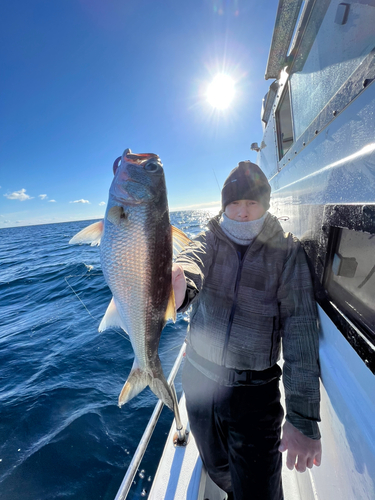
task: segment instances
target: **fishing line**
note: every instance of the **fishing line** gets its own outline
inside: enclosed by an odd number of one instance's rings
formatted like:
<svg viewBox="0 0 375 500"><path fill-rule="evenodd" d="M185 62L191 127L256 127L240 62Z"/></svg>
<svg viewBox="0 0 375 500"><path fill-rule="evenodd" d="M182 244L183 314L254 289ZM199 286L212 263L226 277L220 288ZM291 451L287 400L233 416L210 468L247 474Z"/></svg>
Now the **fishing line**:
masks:
<svg viewBox="0 0 375 500"><path fill-rule="evenodd" d="M98 322L98 326L100 322L100 321L92 315L84 303L79 296L72 287L67 280L68 278L75 277L84 277L88 275L71 275L69 276L64 278L67 284L71 289L78 299L82 304L88 313L94 320ZM99 275L101 274L93 274L89 276L92 276Z"/></svg>
<svg viewBox="0 0 375 500"><path fill-rule="evenodd" d="M97 323L99 327L100 321L101 320L99 320L93 316L86 306L82 300L72 287L67 280L72 277L88 277L87 273L84 275L70 275L64 278L67 284L76 296L88 313ZM130 341L125 331L125 334L122 333L115 329L113 329L113 331L125 339L129 342L131 342ZM88 276L102 276L101 272L96 274L91 274Z"/></svg>
<svg viewBox="0 0 375 500"><path fill-rule="evenodd" d="M167 353L177 349L180 349L181 347L180 343L179 345L173 347L165 351L165 353Z"/></svg>
<svg viewBox="0 0 375 500"><path fill-rule="evenodd" d="M216 181L216 182L218 186L219 191L221 194L221 189L217 178L216 175L216 174L213 168L212 168Z"/></svg>
<svg viewBox="0 0 375 500"><path fill-rule="evenodd" d="M121 332L113 328L113 330L114 332L122 337L129 342L130 342L130 340L128 336L126 335L128 335L125 331L124 334Z"/></svg>

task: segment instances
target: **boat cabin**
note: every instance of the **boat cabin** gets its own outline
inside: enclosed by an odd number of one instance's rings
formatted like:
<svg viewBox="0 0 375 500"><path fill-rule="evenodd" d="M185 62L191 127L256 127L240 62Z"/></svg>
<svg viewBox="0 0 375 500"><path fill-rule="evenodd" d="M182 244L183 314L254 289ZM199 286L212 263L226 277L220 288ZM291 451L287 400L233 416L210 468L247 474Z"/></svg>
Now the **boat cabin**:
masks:
<svg viewBox="0 0 375 500"><path fill-rule="evenodd" d="M337 0L280 0L265 77L273 81L263 101L261 113L263 136L260 146L252 145L258 152L258 163L266 174L272 187L271 212L280 218L284 231L291 231L302 241L314 276L321 328L320 354L321 372L321 425L323 455L321 467L312 469L309 474L297 474L302 499L375 499L375 84L375 0L354 0L343 3Z"/></svg>

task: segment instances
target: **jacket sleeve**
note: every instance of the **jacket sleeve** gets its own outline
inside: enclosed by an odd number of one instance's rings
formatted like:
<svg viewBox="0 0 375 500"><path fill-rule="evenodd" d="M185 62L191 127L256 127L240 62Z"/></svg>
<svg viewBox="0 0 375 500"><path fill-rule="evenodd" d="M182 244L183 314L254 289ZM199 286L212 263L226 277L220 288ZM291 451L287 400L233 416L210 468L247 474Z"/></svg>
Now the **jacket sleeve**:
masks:
<svg viewBox="0 0 375 500"><path fill-rule="evenodd" d="M291 235L287 235L291 244L291 251L284 267L279 286L278 295L281 323L281 330L284 362L283 371L283 381L285 390L286 406L286 419L306 436L315 439L320 439L320 434L317 422L320 421L319 356L319 330L317 313L310 273L303 248L298 240Z"/></svg>
<svg viewBox="0 0 375 500"><path fill-rule="evenodd" d="M182 312L186 311L202 289L204 285L205 276L207 276L212 260L213 253L211 250L211 246L208 241L207 232L198 235L189 246L178 255L175 262L179 264L183 267L186 278L187 285L187 289L184 301L178 310L178 312Z"/></svg>

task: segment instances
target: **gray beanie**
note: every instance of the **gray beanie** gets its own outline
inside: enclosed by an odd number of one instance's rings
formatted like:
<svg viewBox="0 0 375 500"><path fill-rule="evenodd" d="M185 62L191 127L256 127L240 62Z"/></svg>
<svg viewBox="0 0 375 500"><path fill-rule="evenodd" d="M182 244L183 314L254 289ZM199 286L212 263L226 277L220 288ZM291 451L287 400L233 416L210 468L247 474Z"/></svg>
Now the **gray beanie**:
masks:
<svg viewBox="0 0 375 500"><path fill-rule="evenodd" d="M225 182L221 193L222 199L222 210L224 211L226 206L236 200L252 200L260 202L265 209L269 209L270 196L271 188L264 173L262 171L257 165L249 161L242 161L231 172Z"/></svg>

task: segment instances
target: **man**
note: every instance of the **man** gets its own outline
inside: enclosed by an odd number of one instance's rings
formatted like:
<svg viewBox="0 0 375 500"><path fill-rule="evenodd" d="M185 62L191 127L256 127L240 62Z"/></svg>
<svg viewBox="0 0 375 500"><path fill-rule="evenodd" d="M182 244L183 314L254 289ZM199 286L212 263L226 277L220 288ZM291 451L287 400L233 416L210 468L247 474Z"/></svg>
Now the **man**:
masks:
<svg viewBox="0 0 375 500"><path fill-rule="evenodd" d="M277 219L268 213L271 188L264 174L257 165L245 160L232 170L222 188L222 211L209 222L207 231L200 234L190 246L179 255L173 267L172 278L177 307L181 312L192 306L187 342L187 356L183 374L183 384L190 424L205 468L214 482L235 499L282 500L281 467L281 452L287 450L287 466L302 472L314 465L320 465L321 451L319 428L319 380L317 315L309 271L302 246L293 235L284 233ZM277 363L282 339L284 361L283 374L287 412L281 442L280 436L283 413L278 386L281 370Z"/></svg>

